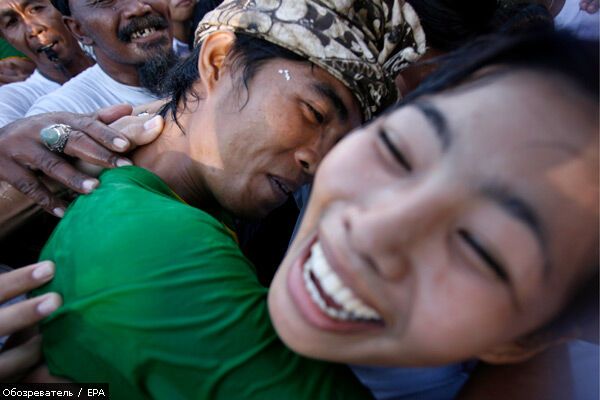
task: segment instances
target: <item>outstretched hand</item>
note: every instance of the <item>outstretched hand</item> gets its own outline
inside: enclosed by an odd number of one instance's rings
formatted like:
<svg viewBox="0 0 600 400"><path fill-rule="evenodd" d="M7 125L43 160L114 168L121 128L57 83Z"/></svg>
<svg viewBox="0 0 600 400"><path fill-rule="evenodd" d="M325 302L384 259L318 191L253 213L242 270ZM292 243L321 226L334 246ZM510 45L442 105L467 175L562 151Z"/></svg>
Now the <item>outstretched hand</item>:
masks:
<svg viewBox="0 0 600 400"><path fill-rule="evenodd" d="M0 382L14 382L24 375L41 361L41 336L32 330L40 320L49 315L63 303L60 297L57 293L50 293L36 297L0 308L0 336L11 335L7 344L0 353ZM54 264L47 261L35 264L12 271L0 274L0 304L5 302L44 284L52 279L54 275Z"/></svg>
<svg viewBox="0 0 600 400"><path fill-rule="evenodd" d="M64 112L41 114L16 121L0 129L0 180L6 181L49 212L62 217L67 204L53 193L41 179L44 175L79 193L88 193L98 185L98 180L85 173L81 172L60 154L49 151L40 140L39 133L41 129L53 124L66 124L73 128L64 150L64 154L104 168L115 167L132 164L121 154L133 149L136 145L145 144L155 139L162 130L163 125L162 118L148 115L143 117L130 117L132 109L130 105L117 105L100 110L96 113L83 115ZM117 122L115 127L106 126L126 116L127 125L122 121Z"/></svg>

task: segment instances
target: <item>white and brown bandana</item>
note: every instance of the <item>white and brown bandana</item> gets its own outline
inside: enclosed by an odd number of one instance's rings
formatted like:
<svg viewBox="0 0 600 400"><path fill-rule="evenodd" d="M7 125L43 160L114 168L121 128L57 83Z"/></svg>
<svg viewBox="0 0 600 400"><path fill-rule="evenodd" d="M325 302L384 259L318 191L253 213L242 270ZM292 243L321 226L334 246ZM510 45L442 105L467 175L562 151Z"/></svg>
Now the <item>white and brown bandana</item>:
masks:
<svg viewBox="0 0 600 400"><path fill-rule="evenodd" d="M412 7L403 0L226 0L203 18L196 31L195 44L199 43L208 35L216 30L227 29L258 37L299 54L330 73L341 81L355 94L362 108L364 119L368 120L376 113L397 100L398 94L393 79L400 70L410 63L415 61L426 51L425 36L419 20Z"/></svg>

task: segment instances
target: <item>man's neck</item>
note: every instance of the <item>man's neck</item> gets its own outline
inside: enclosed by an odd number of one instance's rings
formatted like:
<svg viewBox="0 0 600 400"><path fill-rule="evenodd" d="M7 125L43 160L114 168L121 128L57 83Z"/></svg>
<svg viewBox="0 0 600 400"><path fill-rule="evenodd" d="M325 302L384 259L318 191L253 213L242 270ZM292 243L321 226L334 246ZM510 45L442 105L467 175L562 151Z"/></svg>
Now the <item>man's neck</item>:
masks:
<svg viewBox="0 0 600 400"><path fill-rule="evenodd" d="M38 65L38 69L41 74L48 79L60 84L63 84L83 71L94 64L94 61L82 51L81 51L71 59L69 63L64 64L56 63L55 64L49 63L42 65Z"/></svg>
<svg viewBox="0 0 600 400"><path fill-rule="evenodd" d="M186 137L169 114L165 119L165 126L160 136L150 144L136 149L132 156L134 164L151 171L161 178L172 190L188 204L201 209L213 215L219 215L221 210L204 180L203 169L199 160L191 160L189 143ZM182 126L186 126L187 115L185 113L178 118Z"/></svg>
<svg viewBox="0 0 600 400"><path fill-rule="evenodd" d="M139 74L135 65L117 63L110 59L102 52L96 50L96 61L102 70L114 80L122 84L130 86L140 87Z"/></svg>

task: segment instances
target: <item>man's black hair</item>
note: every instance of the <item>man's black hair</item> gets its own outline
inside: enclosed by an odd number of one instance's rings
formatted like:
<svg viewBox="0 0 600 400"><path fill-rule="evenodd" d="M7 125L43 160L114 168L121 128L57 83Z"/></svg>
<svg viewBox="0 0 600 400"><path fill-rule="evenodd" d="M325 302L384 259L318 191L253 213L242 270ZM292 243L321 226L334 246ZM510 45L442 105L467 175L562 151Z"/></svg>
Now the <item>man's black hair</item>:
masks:
<svg viewBox="0 0 600 400"><path fill-rule="evenodd" d="M71 16L71 13L69 5L68 0L50 0L52 4L55 8L59 10L60 13L64 16Z"/></svg>

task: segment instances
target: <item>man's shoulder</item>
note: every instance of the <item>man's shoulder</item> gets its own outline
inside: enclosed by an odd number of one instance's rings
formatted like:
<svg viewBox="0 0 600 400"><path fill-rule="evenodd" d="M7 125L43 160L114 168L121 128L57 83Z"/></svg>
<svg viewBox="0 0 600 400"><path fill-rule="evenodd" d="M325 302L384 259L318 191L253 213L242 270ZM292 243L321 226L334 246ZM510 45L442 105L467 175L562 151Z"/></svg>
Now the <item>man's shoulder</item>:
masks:
<svg viewBox="0 0 600 400"><path fill-rule="evenodd" d="M0 96L5 99L8 96L19 96L24 95L28 97L35 96L32 101L33 102L37 98L45 95L59 89L61 85L46 78L36 70L33 74L24 81L7 84L0 87Z"/></svg>
<svg viewBox="0 0 600 400"><path fill-rule="evenodd" d="M234 238L223 223L202 210L192 207L184 202L157 176L147 170L133 166L107 170L100 177L101 184L89 195L80 196L68 210L63 220L56 230L57 234L74 242L79 242L78 246L87 247L90 252L98 250L93 237L104 236L105 245L118 247L125 241L129 249L142 249L146 252L169 257L178 249L187 250L189 246L197 250L226 246L233 250L237 248Z"/></svg>

